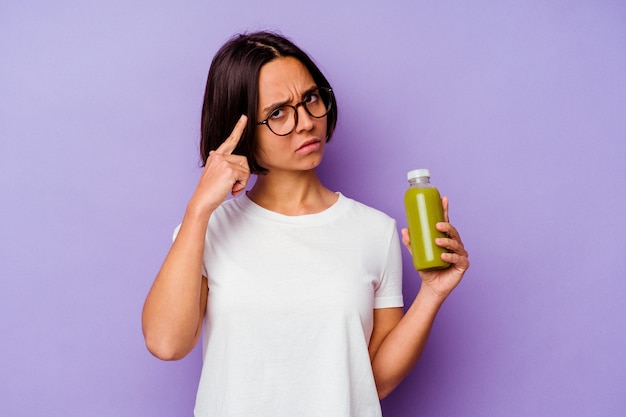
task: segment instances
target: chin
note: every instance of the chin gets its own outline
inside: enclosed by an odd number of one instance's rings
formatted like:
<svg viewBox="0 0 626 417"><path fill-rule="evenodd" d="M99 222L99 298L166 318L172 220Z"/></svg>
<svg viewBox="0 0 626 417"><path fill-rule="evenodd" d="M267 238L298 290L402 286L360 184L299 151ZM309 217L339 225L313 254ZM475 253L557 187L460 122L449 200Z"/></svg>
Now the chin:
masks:
<svg viewBox="0 0 626 417"><path fill-rule="evenodd" d="M323 159L321 155L320 156L311 161L311 164L309 169L316 169L321 163Z"/></svg>

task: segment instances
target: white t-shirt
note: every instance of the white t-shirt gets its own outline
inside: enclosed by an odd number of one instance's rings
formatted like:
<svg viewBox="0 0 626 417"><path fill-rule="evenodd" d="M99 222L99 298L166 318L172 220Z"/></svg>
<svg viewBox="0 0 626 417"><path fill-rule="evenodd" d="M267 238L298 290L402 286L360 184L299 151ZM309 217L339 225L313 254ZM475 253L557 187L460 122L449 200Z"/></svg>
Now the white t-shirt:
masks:
<svg viewBox="0 0 626 417"><path fill-rule="evenodd" d="M196 400L195 417L380 417L381 411L368 353L368 345L372 331L374 308L403 307L401 252L395 221L383 213L339 194L338 201L325 211L311 215L287 216L264 209L244 195L223 203L211 216L206 237L203 269L209 284L208 303L203 332L203 367Z"/></svg>

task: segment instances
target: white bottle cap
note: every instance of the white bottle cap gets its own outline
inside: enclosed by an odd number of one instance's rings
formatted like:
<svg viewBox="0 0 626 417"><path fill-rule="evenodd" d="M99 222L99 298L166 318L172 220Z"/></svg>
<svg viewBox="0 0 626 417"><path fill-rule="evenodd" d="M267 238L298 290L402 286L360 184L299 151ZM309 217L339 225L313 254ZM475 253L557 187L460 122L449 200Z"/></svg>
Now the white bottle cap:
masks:
<svg viewBox="0 0 626 417"><path fill-rule="evenodd" d="M428 169L418 169L410 171L409 171L407 175L407 179L410 180L415 178L424 177L430 177L430 174Z"/></svg>

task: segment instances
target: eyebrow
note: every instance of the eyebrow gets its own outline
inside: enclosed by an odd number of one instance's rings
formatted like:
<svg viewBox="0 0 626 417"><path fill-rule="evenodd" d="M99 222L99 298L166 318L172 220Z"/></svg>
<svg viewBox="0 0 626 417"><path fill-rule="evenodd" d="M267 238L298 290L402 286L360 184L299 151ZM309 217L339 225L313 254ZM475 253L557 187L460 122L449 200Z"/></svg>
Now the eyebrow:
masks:
<svg viewBox="0 0 626 417"><path fill-rule="evenodd" d="M273 103L262 110L261 114L267 115L270 110L273 110L288 104L290 103L290 100L285 100L285 101ZM319 88L316 84L306 90L301 96L301 98L303 98L307 95L311 93L313 91L318 89Z"/></svg>

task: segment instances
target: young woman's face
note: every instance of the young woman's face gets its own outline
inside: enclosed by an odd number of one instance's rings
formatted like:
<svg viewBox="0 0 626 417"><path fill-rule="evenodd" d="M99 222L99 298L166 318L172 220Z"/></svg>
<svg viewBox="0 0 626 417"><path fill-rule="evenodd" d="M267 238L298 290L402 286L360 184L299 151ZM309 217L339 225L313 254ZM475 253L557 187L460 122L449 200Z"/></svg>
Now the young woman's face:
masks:
<svg viewBox="0 0 626 417"><path fill-rule="evenodd" d="M286 105L297 106L297 123L293 131L289 135L281 136L274 133L265 125L259 125L255 128L258 147L256 157L260 165L268 169L270 173L280 171L303 171L312 169L318 166L321 162L326 142L327 122L327 116L316 118L312 117L300 103L313 101L319 99L310 93L317 87L310 73L300 61L292 57L281 57L267 63L261 68L259 76L259 98L257 114L257 122L271 118L280 119L283 111L279 108Z"/></svg>

